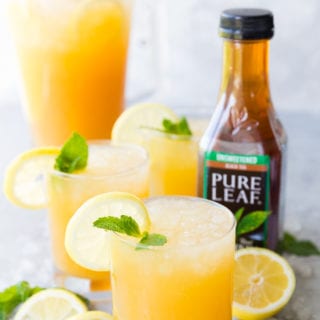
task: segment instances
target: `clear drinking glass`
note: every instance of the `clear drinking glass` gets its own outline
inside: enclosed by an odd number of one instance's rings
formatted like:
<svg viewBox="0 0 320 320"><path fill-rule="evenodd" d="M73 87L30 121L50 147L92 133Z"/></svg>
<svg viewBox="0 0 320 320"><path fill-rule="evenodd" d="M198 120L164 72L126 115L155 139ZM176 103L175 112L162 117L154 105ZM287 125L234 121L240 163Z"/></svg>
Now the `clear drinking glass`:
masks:
<svg viewBox="0 0 320 320"><path fill-rule="evenodd" d="M110 137L111 129L115 120L123 110L128 45L132 0L10 0L9 5L9 16L19 64L22 99L35 144L40 145L60 145L68 138L73 131L77 131L87 139L106 139Z"/></svg>
<svg viewBox="0 0 320 320"><path fill-rule="evenodd" d="M150 319L154 320L173 319L229 320L233 317L231 313L232 297L235 242L235 221L232 212L225 207L209 200L193 197L182 197L167 196L147 199L145 203L149 212L151 220L151 232L165 235L169 241L161 247L152 247L136 249L137 243L131 238L118 234L114 234L111 239L111 264L113 308L113 312L116 319L128 319L133 320Z"/></svg>
<svg viewBox="0 0 320 320"><path fill-rule="evenodd" d="M109 274L105 272L97 272L89 270L79 266L70 259L64 247L64 238L66 226L70 218L81 205L89 198L100 193L112 191L123 191L132 193L142 198L147 197L149 192L149 160L146 150L139 146L129 145L120 145L107 142L92 142L89 146L89 156L87 168L83 171L76 173L68 174L57 171L53 171L49 173L47 182L48 196L49 226L51 236L52 250L55 269L55 279L57 284L62 286L87 292L92 291L104 291L110 288Z"/></svg>

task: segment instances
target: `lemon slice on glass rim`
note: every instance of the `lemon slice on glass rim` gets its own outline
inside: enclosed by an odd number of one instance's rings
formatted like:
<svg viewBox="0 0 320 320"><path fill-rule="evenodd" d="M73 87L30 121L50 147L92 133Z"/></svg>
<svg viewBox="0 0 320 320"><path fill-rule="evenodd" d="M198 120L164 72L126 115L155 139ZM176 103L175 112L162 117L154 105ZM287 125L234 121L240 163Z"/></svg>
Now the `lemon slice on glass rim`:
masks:
<svg viewBox="0 0 320 320"><path fill-rule="evenodd" d="M118 143L122 142L127 143L134 143L138 144L143 145L144 137L146 130L141 130L144 128L149 128L158 129L162 128L162 122L164 119L168 119L172 121L177 122L179 118L172 109L162 104L152 103L140 103L132 106L126 109L118 118L115 123L113 127L111 136L113 141Z"/></svg>
<svg viewBox="0 0 320 320"><path fill-rule="evenodd" d="M109 243L111 233L97 228L93 226L93 222L99 218L106 216L120 217L122 215L126 215L135 219L139 226L140 230L147 231L150 229L150 219L146 208L143 202L139 198L132 194L124 192L111 192L98 195L86 201L75 213L70 220L67 226L65 236L65 248L71 258L79 265L88 269L96 271L109 271L111 262Z"/></svg>
<svg viewBox="0 0 320 320"><path fill-rule="evenodd" d="M76 295L68 290L62 289L51 288L40 291L32 296L23 303L19 308L13 320L23 320L27 319L34 320L38 319L53 320L64 320L74 315L88 311L85 303Z"/></svg>
<svg viewBox="0 0 320 320"><path fill-rule="evenodd" d="M234 279L233 316L239 319L252 320L266 319L279 312L289 301L295 289L295 276L291 267L285 259L276 253L270 250L261 248L246 248L236 251L236 259Z"/></svg>
<svg viewBox="0 0 320 320"><path fill-rule="evenodd" d="M39 148L30 150L21 154L15 159L11 163L8 167L5 173L4 184L4 192L7 198L13 203L18 206L29 209L38 209L46 207L47 203L46 191L44 179L47 173L54 168L54 162L61 149L54 147L48 147L46 148Z"/></svg>

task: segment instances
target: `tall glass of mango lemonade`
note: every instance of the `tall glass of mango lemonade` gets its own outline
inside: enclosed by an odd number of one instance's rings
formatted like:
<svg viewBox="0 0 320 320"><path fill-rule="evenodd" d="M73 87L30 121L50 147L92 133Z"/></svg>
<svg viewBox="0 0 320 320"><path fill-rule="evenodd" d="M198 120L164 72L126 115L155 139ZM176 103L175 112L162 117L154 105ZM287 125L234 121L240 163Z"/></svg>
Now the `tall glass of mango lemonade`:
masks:
<svg viewBox="0 0 320 320"><path fill-rule="evenodd" d="M113 312L116 320L139 320L143 319L162 320L167 319L200 320L228 320L232 319L231 309L232 299L235 239L235 223L233 215L228 209L214 202L200 198L179 196L164 196L147 199L145 203L149 213L151 222L151 233L166 235L167 243L160 247L150 247L137 249L137 243L131 238L116 234L111 238L111 261Z"/></svg>
<svg viewBox="0 0 320 320"><path fill-rule="evenodd" d="M73 288L80 285L81 289L86 288L95 291L102 291L109 289L110 283L109 276L107 272L93 271L89 270L78 265L71 260L66 251L64 245L64 238L66 226L69 220L77 209L89 198L100 193L111 191L123 191L130 192L140 197L144 198L148 196L149 186L149 181L148 177L149 169L149 161L147 153L142 147L131 145L112 144L107 142L93 142L89 144L89 155L87 167L81 172L69 174L54 170L48 174L47 188L48 196L49 224L55 269L56 283L68 287Z"/></svg>
<svg viewBox="0 0 320 320"><path fill-rule="evenodd" d="M131 6L133 0L11 0L9 7L9 12L19 63L22 100L36 145L60 145L68 138L73 131L77 131L87 139L106 139L110 137L110 131L115 120L123 110L126 66Z"/></svg>

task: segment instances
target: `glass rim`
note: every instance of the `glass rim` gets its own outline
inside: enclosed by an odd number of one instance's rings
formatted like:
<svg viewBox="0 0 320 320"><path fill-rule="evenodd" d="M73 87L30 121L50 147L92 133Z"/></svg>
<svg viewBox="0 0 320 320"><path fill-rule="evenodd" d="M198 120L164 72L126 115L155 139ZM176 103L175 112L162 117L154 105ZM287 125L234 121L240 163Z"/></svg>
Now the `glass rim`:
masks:
<svg viewBox="0 0 320 320"><path fill-rule="evenodd" d="M163 250L170 251L177 251L187 248L203 247L210 246L224 239L234 231L236 227L236 220L234 215L230 209L223 205L215 201L208 199L194 196L178 195L161 195L159 196L154 196L144 199L143 201L147 206L147 203L158 199L165 198L169 198L173 199L175 198L180 199L184 199L194 201L200 201L209 203L209 204L222 209L227 212L231 219L232 223L229 229L219 237L207 243L203 243L197 244L187 245L179 247L171 247L167 249L164 247L167 245L161 246L148 246L143 244L139 244L138 240L136 238L121 234L116 232L112 232L119 240L128 245L132 247L136 247L139 245L139 249L145 249L153 251L159 251Z"/></svg>
<svg viewBox="0 0 320 320"><path fill-rule="evenodd" d="M96 175L87 174L84 172L79 171L76 173L68 173L59 171L55 169L50 170L48 173L51 176L57 176L63 178L72 180L73 179L80 180L84 179L101 180L109 178L119 177L129 175L136 171L137 169L142 168L148 164L150 159L148 151L144 147L137 144L129 143L123 143L113 142L112 140L104 139L99 140L89 140L87 141L90 151L90 146L97 146L99 145L117 147L128 147L134 149L141 150L143 154L143 157L140 162L136 165L130 168L126 168L122 171L115 173Z"/></svg>

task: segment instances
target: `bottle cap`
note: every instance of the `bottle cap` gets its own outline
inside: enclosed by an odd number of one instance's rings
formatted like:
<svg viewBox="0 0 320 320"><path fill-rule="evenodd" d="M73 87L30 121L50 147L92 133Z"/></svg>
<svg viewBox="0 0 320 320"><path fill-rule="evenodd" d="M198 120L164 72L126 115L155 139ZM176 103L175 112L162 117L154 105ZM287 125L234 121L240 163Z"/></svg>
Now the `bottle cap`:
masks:
<svg viewBox="0 0 320 320"><path fill-rule="evenodd" d="M271 11L263 9L243 8L237 9L228 9L223 11L220 18L220 22L219 33L221 37L229 39L240 40L246 40L269 39L273 38L274 30L273 15Z"/></svg>

